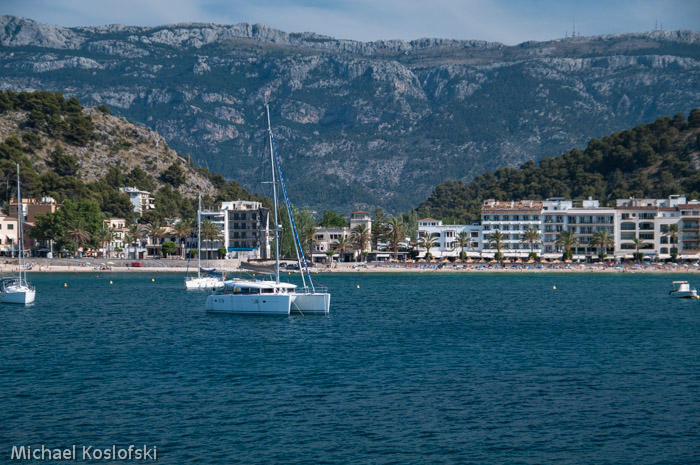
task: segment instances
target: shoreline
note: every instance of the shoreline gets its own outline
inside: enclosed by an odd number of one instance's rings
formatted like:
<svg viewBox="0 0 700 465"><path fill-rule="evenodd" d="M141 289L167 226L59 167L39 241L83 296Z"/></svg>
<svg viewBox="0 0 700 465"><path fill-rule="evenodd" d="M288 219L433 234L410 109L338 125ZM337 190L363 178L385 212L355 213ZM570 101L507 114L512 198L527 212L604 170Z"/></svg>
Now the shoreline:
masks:
<svg viewBox="0 0 700 465"><path fill-rule="evenodd" d="M426 264L391 265L345 263L331 267L324 266L311 268L313 274L352 273L377 273L392 274L413 273L418 274L427 273L516 273L608 273L658 273L663 274L672 273L700 273L700 266L690 265L620 265L616 266L586 265L508 265L504 266L464 264L451 264L443 266ZM28 274L39 273L168 273L187 273L188 269L176 262L165 264L161 261L158 266L145 266L137 267L114 265L95 265L88 262L71 264L52 264L30 261L27 270ZM216 263L216 268L227 273L244 274L252 275L256 273L238 267L238 263ZM0 273L10 275L19 271L17 264L0 263ZM280 270L281 274L290 272L286 270Z"/></svg>

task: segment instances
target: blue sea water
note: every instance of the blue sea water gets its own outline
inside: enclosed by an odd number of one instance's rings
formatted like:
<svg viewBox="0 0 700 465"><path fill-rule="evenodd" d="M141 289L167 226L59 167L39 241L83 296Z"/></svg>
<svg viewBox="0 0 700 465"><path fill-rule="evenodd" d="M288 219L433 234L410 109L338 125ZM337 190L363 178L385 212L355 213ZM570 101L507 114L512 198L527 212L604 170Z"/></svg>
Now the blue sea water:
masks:
<svg viewBox="0 0 700 465"><path fill-rule="evenodd" d="M700 277L642 274L332 274L316 278L332 292L330 316L252 317L206 315L202 309L207 293L184 291L182 274L89 274L33 274L38 301L30 307L0 305L0 463L10 463L11 446L64 447L157 446L159 464L304 463L386 463L679 464L700 463L700 301L674 300L666 296L672 279L686 278L700 286Z"/></svg>

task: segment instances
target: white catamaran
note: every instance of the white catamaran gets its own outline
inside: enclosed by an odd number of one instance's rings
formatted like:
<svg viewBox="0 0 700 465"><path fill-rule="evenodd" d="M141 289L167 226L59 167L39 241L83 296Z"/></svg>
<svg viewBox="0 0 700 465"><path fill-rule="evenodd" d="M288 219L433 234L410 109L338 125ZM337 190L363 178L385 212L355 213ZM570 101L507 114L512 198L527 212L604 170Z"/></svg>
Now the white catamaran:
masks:
<svg viewBox="0 0 700 465"><path fill-rule="evenodd" d="M30 304L34 302L36 293L35 288L28 283L24 258L23 217L22 205L20 189L20 175L19 164L17 164L17 188L18 230L18 263L19 265L17 277L8 277L0 279L0 302L6 303L25 304Z"/></svg>
<svg viewBox="0 0 700 465"><path fill-rule="evenodd" d="M222 272L219 276L215 270L208 270L202 274L201 261L201 196L200 194L197 214L198 234L197 274L197 276L186 276L185 283L185 288L188 290L206 290L222 288L224 284L225 277Z"/></svg>
<svg viewBox="0 0 700 465"><path fill-rule="evenodd" d="M233 279L225 281L224 287L208 297L205 306L206 311L212 313L271 315L287 315L291 313L308 314L328 314L330 309L330 293L317 291L314 285L301 247L301 243L297 232L281 169L279 158L276 151L270 123L269 106L266 105L272 176L274 215L275 267L274 271L275 281ZM278 221L277 181L282 190L294 238L294 245L304 288L299 289L296 285L280 281L279 252L279 235L281 227Z"/></svg>

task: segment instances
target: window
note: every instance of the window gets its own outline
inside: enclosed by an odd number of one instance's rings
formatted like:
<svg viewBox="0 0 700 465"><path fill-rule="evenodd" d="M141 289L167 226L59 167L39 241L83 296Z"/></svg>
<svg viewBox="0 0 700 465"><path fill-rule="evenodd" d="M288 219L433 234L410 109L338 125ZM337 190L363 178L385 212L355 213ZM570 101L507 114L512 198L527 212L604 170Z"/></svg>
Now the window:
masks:
<svg viewBox="0 0 700 465"><path fill-rule="evenodd" d="M12 224L8 224L8 228L6 229L11 230L15 229L14 228L14 225Z"/></svg>

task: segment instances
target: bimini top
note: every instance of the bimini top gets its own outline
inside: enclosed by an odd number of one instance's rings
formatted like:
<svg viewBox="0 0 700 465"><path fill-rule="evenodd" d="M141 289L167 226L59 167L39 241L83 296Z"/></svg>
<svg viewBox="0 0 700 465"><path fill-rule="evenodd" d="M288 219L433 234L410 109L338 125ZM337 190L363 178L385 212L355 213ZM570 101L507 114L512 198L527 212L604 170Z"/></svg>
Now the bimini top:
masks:
<svg viewBox="0 0 700 465"><path fill-rule="evenodd" d="M279 289L292 290L296 289L297 285L282 282L278 283L268 281L246 280L228 280L223 283L226 288L253 289L260 290Z"/></svg>

